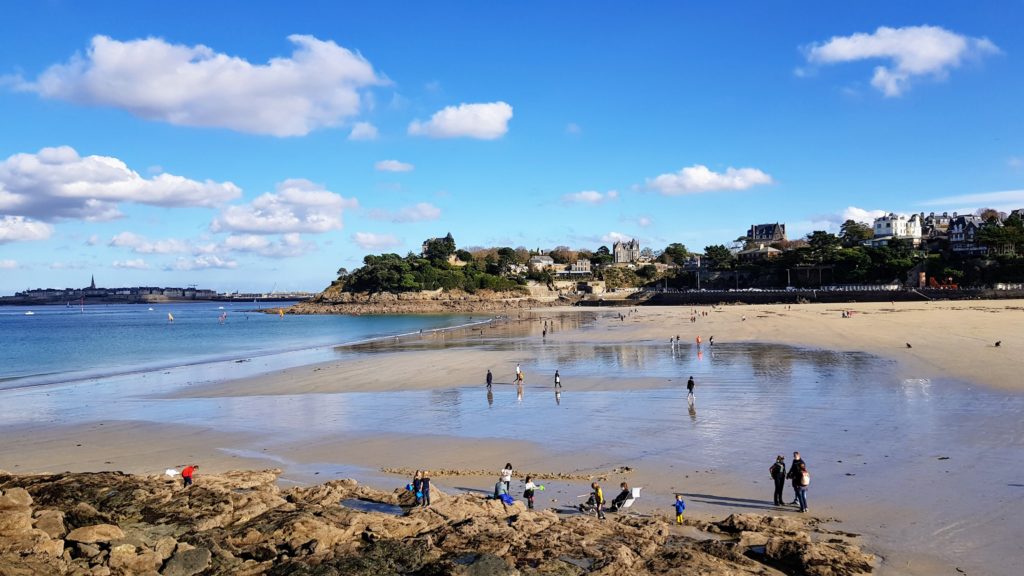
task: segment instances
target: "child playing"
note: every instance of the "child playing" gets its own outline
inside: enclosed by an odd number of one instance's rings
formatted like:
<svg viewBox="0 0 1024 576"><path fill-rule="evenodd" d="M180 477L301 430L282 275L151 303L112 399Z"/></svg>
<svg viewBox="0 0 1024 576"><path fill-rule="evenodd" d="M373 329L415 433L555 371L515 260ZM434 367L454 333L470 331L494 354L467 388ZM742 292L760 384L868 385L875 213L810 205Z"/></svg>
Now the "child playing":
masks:
<svg viewBox="0 0 1024 576"><path fill-rule="evenodd" d="M534 509L534 496L536 490L544 490L544 485L537 485L532 482L531 476L527 475L525 479L525 490L523 495L527 502L528 509Z"/></svg>
<svg viewBox="0 0 1024 576"><path fill-rule="evenodd" d="M429 471L424 470L421 480L421 487L420 489L422 496L420 504L424 507L430 506L431 503L430 498L430 480Z"/></svg>
<svg viewBox="0 0 1024 576"><path fill-rule="evenodd" d="M674 505L676 513L676 524L683 525L683 513L685 509L685 504L683 498L681 494L677 494L676 499Z"/></svg>

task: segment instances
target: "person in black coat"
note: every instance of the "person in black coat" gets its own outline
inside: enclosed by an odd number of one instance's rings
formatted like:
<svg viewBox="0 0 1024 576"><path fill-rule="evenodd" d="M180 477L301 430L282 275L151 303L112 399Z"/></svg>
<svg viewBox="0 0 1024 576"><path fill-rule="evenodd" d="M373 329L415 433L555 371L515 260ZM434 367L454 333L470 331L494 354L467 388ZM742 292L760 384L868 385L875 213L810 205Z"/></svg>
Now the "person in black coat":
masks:
<svg viewBox="0 0 1024 576"><path fill-rule="evenodd" d="M794 492L794 501L790 504L795 505L799 505L799 494L802 475L800 468L801 463L807 464L802 459L799 452L797 451L793 453L793 458L786 478L790 479Z"/></svg>
<svg viewBox="0 0 1024 576"><path fill-rule="evenodd" d="M775 463L770 468L770 475L774 482L774 505L779 506L784 505L783 496L784 485L787 474L784 458L782 455L778 455Z"/></svg>

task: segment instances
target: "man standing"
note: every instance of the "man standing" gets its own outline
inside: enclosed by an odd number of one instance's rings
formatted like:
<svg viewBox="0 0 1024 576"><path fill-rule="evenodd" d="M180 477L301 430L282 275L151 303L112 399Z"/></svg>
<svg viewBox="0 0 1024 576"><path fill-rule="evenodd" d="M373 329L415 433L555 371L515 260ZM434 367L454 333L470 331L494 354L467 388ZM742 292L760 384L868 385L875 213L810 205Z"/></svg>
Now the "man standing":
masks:
<svg viewBox="0 0 1024 576"><path fill-rule="evenodd" d="M770 468L770 475L774 482L774 505L779 506L784 506L783 496L783 492L786 476L786 468L783 455L778 455L775 463Z"/></svg>
<svg viewBox="0 0 1024 576"><path fill-rule="evenodd" d="M687 384L688 396L687 394L688 401L692 403L694 399L694 388L695 384L694 380L691 375L688 380Z"/></svg>
<svg viewBox="0 0 1024 576"><path fill-rule="evenodd" d="M487 389L491 389L493 377L491 372L488 368L486 376L486 385Z"/></svg>
<svg viewBox="0 0 1024 576"><path fill-rule="evenodd" d="M800 453L797 451L793 453L793 459L790 466L789 471L786 477L791 480L791 484L794 490L794 500L790 505L798 505L799 503L800 492L802 477L802 473L800 466L805 463L801 458Z"/></svg>
<svg viewBox="0 0 1024 576"><path fill-rule="evenodd" d="M198 470L198 465L189 465L183 469L181 473L183 480L185 489L193 484L193 476L196 470Z"/></svg>
<svg viewBox="0 0 1024 576"><path fill-rule="evenodd" d="M560 388L561 386L560 375L558 370L556 369L554 376L554 384L555 388Z"/></svg>

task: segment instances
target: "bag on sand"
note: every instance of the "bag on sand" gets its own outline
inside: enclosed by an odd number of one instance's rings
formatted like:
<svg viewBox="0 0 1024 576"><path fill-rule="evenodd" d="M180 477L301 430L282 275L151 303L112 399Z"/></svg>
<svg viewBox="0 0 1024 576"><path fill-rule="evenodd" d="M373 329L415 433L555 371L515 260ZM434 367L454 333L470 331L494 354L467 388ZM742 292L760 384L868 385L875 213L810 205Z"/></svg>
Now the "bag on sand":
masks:
<svg viewBox="0 0 1024 576"><path fill-rule="evenodd" d="M803 472L801 476L801 480L800 484L803 488L809 486L810 480L810 474L807 472Z"/></svg>

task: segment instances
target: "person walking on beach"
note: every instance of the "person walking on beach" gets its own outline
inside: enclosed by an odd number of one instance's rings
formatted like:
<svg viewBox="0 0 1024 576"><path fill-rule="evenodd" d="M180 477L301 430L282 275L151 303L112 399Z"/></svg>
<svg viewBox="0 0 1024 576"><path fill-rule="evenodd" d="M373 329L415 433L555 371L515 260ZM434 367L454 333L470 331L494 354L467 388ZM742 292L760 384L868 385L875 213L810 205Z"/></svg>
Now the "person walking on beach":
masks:
<svg viewBox="0 0 1024 576"><path fill-rule="evenodd" d="M516 375L516 380L518 381L522 371L519 363L517 363L515 371Z"/></svg>
<svg viewBox="0 0 1024 576"><path fill-rule="evenodd" d="M683 513L685 509L685 503L681 494L676 494L674 506L676 514L676 524L680 525L683 524Z"/></svg>
<svg viewBox="0 0 1024 576"><path fill-rule="evenodd" d="M554 376L554 387L557 388L561 388L561 383L559 371L556 369Z"/></svg>
<svg viewBox="0 0 1024 576"><path fill-rule="evenodd" d="M801 461L799 464L799 486L797 490L799 507L801 513L805 513L808 511L807 498L807 492L810 481L810 475L806 467L805 463Z"/></svg>
<svg viewBox="0 0 1024 576"><path fill-rule="evenodd" d="M487 389L491 389L492 385L493 377L492 373L488 368L486 376L486 385Z"/></svg>
<svg viewBox="0 0 1024 576"><path fill-rule="evenodd" d="M714 345L714 336L710 336L709 339L709 345L713 347Z"/></svg>
<svg viewBox="0 0 1024 576"><path fill-rule="evenodd" d="M505 487L505 492L508 493L510 492L510 485L513 474L513 469L511 463L507 463L500 473L500 478Z"/></svg>
<svg viewBox="0 0 1024 576"><path fill-rule="evenodd" d="M695 400L694 391L695 384L694 380L692 376L690 376L687 382L687 388L688 392L687 397L688 401L691 403Z"/></svg>
<svg viewBox="0 0 1024 576"><path fill-rule="evenodd" d="M774 492L773 501L776 506L784 506L783 493L786 476L786 467L783 455L778 455L775 463L770 468L770 475L774 482Z"/></svg>
<svg viewBox="0 0 1024 576"><path fill-rule="evenodd" d="M423 473L421 483L421 490L422 495L421 504L424 508L430 505L430 479L428 470L424 470Z"/></svg>
<svg viewBox="0 0 1024 576"><path fill-rule="evenodd" d="M185 467L181 473L183 480L183 487L186 488L193 484L193 479L195 471L198 470L199 466L194 464Z"/></svg>
<svg viewBox="0 0 1024 576"><path fill-rule="evenodd" d="M799 486L801 478L800 466L805 464L798 451L793 453L793 459L791 463L789 471L786 477L791 480L791 482L794 492L794 500L791 505L799 505Z"/></svg>

